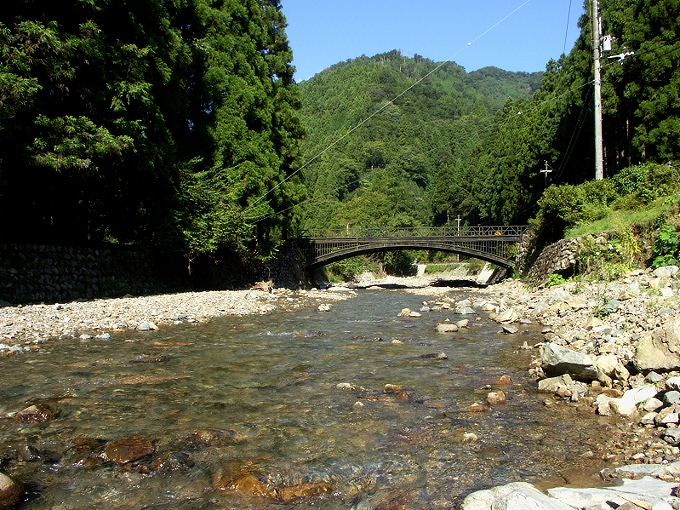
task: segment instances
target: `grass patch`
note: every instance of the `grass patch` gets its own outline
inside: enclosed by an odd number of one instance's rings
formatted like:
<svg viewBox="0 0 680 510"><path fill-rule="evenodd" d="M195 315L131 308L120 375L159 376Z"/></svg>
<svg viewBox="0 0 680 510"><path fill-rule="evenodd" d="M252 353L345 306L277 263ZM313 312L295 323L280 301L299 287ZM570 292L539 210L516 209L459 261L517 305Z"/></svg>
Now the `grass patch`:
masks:
<svg viewBox="0 0 680 510"><path fill-rule="evenodd" d="M653 225L657 218L671 214L677 208L680 201L680 196L674 195L669 197L662 197L657 199L645 209L628 209L610 210L606 216L600 219L585 223L579 224L565 231L565 238L570 238L603 232L619 230L623 228L631 229L634 226L649 226Z"/></svg>

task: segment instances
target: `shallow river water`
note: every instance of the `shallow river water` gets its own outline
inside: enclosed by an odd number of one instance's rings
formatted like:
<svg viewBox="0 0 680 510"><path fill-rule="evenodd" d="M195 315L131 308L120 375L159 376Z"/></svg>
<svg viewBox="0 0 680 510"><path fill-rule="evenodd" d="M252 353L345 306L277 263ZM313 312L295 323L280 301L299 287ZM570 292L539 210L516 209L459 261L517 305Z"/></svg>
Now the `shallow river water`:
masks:
<svg viewBox="0 0 680 510"><path fill-rule="evenodd" d="M16 412L33 404L47 404L57 415L42 423L0 419L0 470L23 482L27 493L21 509L161 508L194 509L254 509L273 508L366 509L455 508L470 491L518 480L534 481L570 470L596 470L597 464L587 456L598 445L601 426L593 415L547 409L526 373L531 353L517 348L541 340L536 325L517 335L500 335L498 325L483 318L454 336L435 333L436 322L448 317L453 321L463 319L452 311L424 313L421 318L396 317L403 307L419 310L422 297L391 291L361 291L356 298L334 304L327 314L312 309L267 315L216 319L207 325L166 327L159 331L116 334L109 340L50 341L32 354L0 359L0 413ZM486 398L489 387L505 391L507 403L471 413L467 407ZM135 461L111 449L115 441L128 438L146 454ZM510 375L513 383L500 386L501 375ZM399 387L385 392L386 384Z"/></svg>

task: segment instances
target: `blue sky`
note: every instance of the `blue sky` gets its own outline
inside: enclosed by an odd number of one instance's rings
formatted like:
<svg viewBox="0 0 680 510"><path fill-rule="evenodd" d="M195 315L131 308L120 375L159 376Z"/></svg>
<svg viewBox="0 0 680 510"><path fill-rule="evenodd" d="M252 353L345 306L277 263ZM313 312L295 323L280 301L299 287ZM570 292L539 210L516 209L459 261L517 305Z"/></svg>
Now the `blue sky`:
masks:
<svg viewBox="0 0 680 510"><path fill-rule="evenodd" d="M583 0L282 0L282 10L288 21L287 35L294 54L297 82L305 80L333 64L363 55L371 56L396 49L406 56L420 55L436 61L452 60L469 71L488 66L495 66L508 71L543 71L550 58L557 59L564 51L569 52L579 34L578 19L584 13Z"/></svg>

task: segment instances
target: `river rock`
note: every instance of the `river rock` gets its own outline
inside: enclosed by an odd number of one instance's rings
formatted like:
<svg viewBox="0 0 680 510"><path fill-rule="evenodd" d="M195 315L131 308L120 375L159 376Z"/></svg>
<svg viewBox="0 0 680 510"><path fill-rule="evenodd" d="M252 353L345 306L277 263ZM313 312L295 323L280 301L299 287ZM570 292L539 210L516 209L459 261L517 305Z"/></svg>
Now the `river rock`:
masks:
<svg viewBox="0 0 680 510"><path fill-rule="evenodd" d="M460 329L459 328L456 324L452 323L439 323L436 328L437 332L440 333L451 333L456 332Z"/></svg>
<svg viewBox="0 0 680 510"><path fill-rule="evenodd" d="M680 316L668 321L661 326L639 340L633 362L634 366L638 371L645 372L652 370L657 371L672 371L680 368Z"/></svg>
<svg viewBox="0 0 680 510"><path fill-rule="evenodd" d="M680 428L676 427L667 428L663 433L661 437L668 443L672 445L678 445L680 442Z"/></svg>
<svg viewBox="0 0 680 510"><path fill-rule="evenodd" d="M644 477L639 480L632 480L624 479L622 485L613 487L577 489L563 487L548 489L548 494L561 502L568 503L571 508L599 508L595 505L608 504L613 505L617 508L622 508L626 503L635 502L637 506L628 508L642 509L669 510L673 508L668 502L680 503L680 499L673 497L673 490L677 483L672 483L649 477Z"/></svg>
<svg viewBox="0 0 680 510"><path fill-rule="evenodd" d="M56 414L53 408L47 404L34 404L16 413L13 417L17 420L27 423L40 423L48 421L54 418L55 414Z"/></svg>
<svg viewBox="0 0 680 510"><path fill-rule="evenodd" d="M665 382L666 387L671 390L676 390L680 391L680 377L675 376L677 377L672 377L667 379Z"/></svg>
<svg viewBox="0 0 680 510"><path fill-rule="evenodd" d="M500 323L507 323L505 324L513 323L519 320L519 315L516 310L511 308L498 313L494 320Z"/></svg>
<svg viewBox="0 0 680 510"><path fill-rule="evenodd" d="M403 387L399 385L389 384L390 383L384 385L383 392L385 394L397 393L403 391L404 391Z"/></svg>
<svg viewBox="0 0 680 510"><path fill-rule="evenodd" d="M545 374L555 376L564 374L568 374L587 381L598 379L598 371L594 364L593 359L588 355L558 345L554 343L546 343L541 348L541 365Z"/></svg>
<svg viewBox="0 0 680 510"><path fill-rule="evenodd" d="M107 445L106 450L106 455L113 463L123 465L143 458L153 453L156 449L148 438L133 436L127 438L115 441Z"/></svg>
<svg viewBox="0 0 680 510"><path fill-rule="evenodd" d="M485 312L495 312L498 308L496 304L486 301L488 302L484 302L481 306L481 310Z"/></svg>
<svg viewBox="0 0 680 510"><path fill-rule="evenodd" d="M477 413L480 412L484 412L488 409L482 404L477 402L474 403L469 405L462 409L465 412Z"/></svg>
<svg viewBox="0 0 680 510"><path fill-rule="evenodd" d="M528 483L524 482L515 482L509 484L475 492L465 498L461 506L461 510L575 510L573 507L549 497Z"/></svg>
<svg viewBox="0 0 680 510"><path fill-rule="evenodd" d="M244 495L254 495L266 497L271 495L265 484L252 474L243 474L235 477L233 472L219 472L213 479L212 485L215 490L222 491L232 491Z"/></svg>
<svg viewBox="0 0 680 510"><path fill-rule="evenodd" d="M655 424L658 426L662 426L669 423L677 423L678 407L678 405L673 405L660 410L655 418Z"/></svg>
<svg viewBox="0 0 680 510"><path fill-rule="evenodd" d="M183 452L171 452L162 455L153 461L153 466L154 470L163 472L170 471L184 471L193 468L195 464L190 455Z"/></svg>
<svg viewBox="0 0 680 510"><path fill-rule="evenodd" d="M604 374L611 378L616 379L623 382L627 382L630 376L629 372L616 355L612 354L607 354L596 357L594 360L594 364L599 371L599 372Z"/></svg>
<svg viewBox="0 0 680 510"><path fill-rule="evenodd" d="M658 390L655 385L651 384L647 384L626 391L621 398L627 400L632 401L636 405L644 402L656 396L658 392Z"/></svg>
<svg viewBox="0 0 680 510"><path fill-rule="evenodd" d="M329 492L333 492L333 487L330 483L324 482L317 482L313 483L304 483L292 486L281 486L275 488L274 493L276 498L285 503L290 502L294 500L317 497Z"/></svg>
<svg viewBox="0 0 680 510"><path fill-rule="evenodd" d="M143 321L138 324L137 329L137 330L142 331L153 331L158 330L158 326L154 323L150 321Z"/></svg>
<svg viewBox="0 0 680 510"><path fill-rule="evenodd" d="M511 376L507 375L502 375L501 377L495 378L490 381L491 384L496 385L502 385L506 386L512 384L512 380Z"/></svg>
<svg viewBox="0 0 680 510"><path fill-rule="evenodd" d="M643 386L626 391L621 398L614 398L609 401L609 406L612 411L620 416L629 417L634 415L638 410L638 404L644 403L646 401L655 397L658 391L654 385L645 385Z"/></svg>
<svg viewBox="0 0 680 510"><path fill-rule="evenodd" d="M237 444L238 440L234 431L211 428L207 428L203 429L199 429L193 432L189 441L191 444L209 446L217 446L217 447Z"/></svg>
<svg viewBox="0 0 680 510"><path fill-rule="evenodd" d="M555 393L561 386L568 387L572 385L573 381L568 374L562 374L564 375L543 379L538 382L538 391L544 392Z"/></svg>
<svg viewBox="0 0 680 510"><path fill-rule="evenodd" d="M502 327L502 332L506 334L512 334L510 335L516 334L519 332L519 328L512 326L508 324L503 324Z"/></svg>
<svg viewBox="0 0 680 510"><path fill-rule="evenodd" d="M633 415L638 410L633 402L629 400L625 400L621 398L616 398L609 401L609 407L611 411L620 416L629 417Z"/></svg>
<svg viewBox="0 0 680 510"><path fill-rule="evenodd" d="M470 320L468 319L463 319L456 322L456 326L459 328L469 328Z"/></svg>
<svg viewBox="0 0 680 510"><path fill-rule="evenodd" d="M663 402L657 398L654 397L647 400L643 403L642 409L648 412L652 412L656 411L664 406Z"/></svg>
<svg viewBox="0 0 680 510"><path fill-rule="evenodd" d="M669 266L665 266L661 267L655 269L653 273L657 278L671 278L677 274L679 270L679 267L674 265Z"/></svg>
<svg viewBox="0 0 680 510"><path fill-rule="evenodd" d="M498 405L502 404L506 402L506 396L504 392L500 390L496 390L498 391L493 391L488 393L486 399L486 403L491 406Z"/></svg>
<svg viewBox="0 0 680 510"><path fill-rule="evenodd" d="M23 489L21 485L8 476L0 472L0 509L9 508L16 504L23 493Z"/></svg>
<svg viewBox="0 0 680 510"><path fill-rule="evenodd" d="M667 391L663 396L663 402L667 405L672 405L680 403L680 392L676 390L671 390L673 391Z"/></svg>
<svg viewBox="0 0 680 510"><path fill-rule="evenodd" d="M649 476L662 478L665 477L680 477L680 461L675 461L667 464L660 465L652 464L633 464L616 467L604 470L602 474L607 475L621 476L631 478L640 478L644 476Z"/></svg>

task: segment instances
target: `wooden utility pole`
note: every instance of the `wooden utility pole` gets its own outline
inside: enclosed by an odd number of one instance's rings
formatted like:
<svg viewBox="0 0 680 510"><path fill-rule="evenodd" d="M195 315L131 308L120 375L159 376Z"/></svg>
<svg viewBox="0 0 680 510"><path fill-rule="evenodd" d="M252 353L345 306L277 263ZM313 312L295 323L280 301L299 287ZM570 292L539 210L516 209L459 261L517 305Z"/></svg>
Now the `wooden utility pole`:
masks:
<svg viewBox="0 0 680 510"><path fill-rule="evenodd" d="M598 0L592 0L592 25L594 73L594 95L595 133L595 180L603 179L604 175L602 123L601 79L600 62L600 50L601 32L599 14Z"/></svg>

